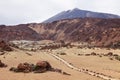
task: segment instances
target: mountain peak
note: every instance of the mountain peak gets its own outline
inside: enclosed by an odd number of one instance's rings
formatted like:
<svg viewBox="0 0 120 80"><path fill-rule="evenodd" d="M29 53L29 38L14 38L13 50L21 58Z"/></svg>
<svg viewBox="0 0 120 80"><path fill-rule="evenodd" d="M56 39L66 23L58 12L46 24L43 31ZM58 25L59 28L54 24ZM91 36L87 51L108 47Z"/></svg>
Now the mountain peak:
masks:
<svg viewBox="0 0 120 80"><path fill-rule="evenodd" d="M49 23L55 21L64 19L68 19L81 18L89 17L92 18L101 18L105 19L114 18L120 18L120 16L112 14L104 13L95 12L84 10L82 10L78 8L75 8L71 10L64 11L52 17L45 21L43 22L45 23Z"/></svg>
<svg viewBox="0 0 120 80"><path fill-rule="evenodd" d="M73 11L80 10L79 8L74 8Z"/></svg>

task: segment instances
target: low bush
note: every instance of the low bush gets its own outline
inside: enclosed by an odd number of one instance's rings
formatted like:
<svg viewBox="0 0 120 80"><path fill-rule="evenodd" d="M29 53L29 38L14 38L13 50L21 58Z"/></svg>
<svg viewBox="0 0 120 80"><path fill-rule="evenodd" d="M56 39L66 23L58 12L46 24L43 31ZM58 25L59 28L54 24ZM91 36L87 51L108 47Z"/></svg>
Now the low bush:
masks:
<svg viewBox="0 0 120 80"><path fill-rule="evenodd" d="M115 59L120 61L120 56L116 56Z"/></svg>

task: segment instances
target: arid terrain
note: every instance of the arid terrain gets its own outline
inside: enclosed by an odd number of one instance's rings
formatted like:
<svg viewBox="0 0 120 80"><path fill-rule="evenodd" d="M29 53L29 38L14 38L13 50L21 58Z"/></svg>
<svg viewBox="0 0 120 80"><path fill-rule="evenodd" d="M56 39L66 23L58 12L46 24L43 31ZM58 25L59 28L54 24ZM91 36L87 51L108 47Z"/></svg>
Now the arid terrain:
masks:
<svg viewBox="0 0 120 80"><path fill-rule="evenodd" d="M48 23L36 23L22 24L10 26L2 25L0 25L0 80L120 80L120 19L118 18L111 19L97 18L76 18L72 19L63 19Z"/></svg>
<svg viewBox="0 0 120 80"><path fill-rule="evenodd" d="M58 41L63 40L69 42L87 42L93 45L103 47L118 47L117 45L119 44L120 40L120 19L108 19L90 18L79 18L77 19L70 19L60 20L49 23L37 23L23 24L12 26L10 26L0 25L0 40L10 41L15 40L34 40L32 41L41 40L49 40Z"/></svg>
<svg viewBox="0 0 120 80"><path fill-rule="evenodd" d="M76 44L73 46L62 47L54 49L52 47L50 48L46 46L44 46L48 48L42 48L43 46L44 45L49 45L53 43L54 42L49 41L45 40L47 41L42 41L35 43L33 48L33 46L30 46L34 44L32 42L20 41L16 41L16 45L20 48L13 48L13 51L9 52L10 51L5 51L5 54L1 55L0 56L0 60L6 64L7 64L8 67L0 68L0 80L40 80L46 79L53 80L120 80L120 61L114 58L116 57L113 56L120 55L120 50L118 49L99 48L90 48L86 47L82 48L77 46L74 46L77 44L75 43L72 44ZM48 71L44 73L32 73L34 72L26 73L21 73L23 72L18 73L12 72L8 70L12 67L16 67L19 63L23 63L26 62L36 64L37 61L42 61L47 61L51 64L53 68L57 68L60 69L65 72L69 73L71 75L65 75L60 73ZM43 45L40 49L34 47L38 47L39 44L39 46ZM25 43L20 45L19 45L19 42ZM27 43L27 48L25 48L25 46ZM46 44L45 43L49 42Z"/></svg>
<svg viewBox="0 0 120 80"><path fill-rule="evenodd" d="M120 0L62 0L0 0L0 80L120 80L120 8Z"/></svg>

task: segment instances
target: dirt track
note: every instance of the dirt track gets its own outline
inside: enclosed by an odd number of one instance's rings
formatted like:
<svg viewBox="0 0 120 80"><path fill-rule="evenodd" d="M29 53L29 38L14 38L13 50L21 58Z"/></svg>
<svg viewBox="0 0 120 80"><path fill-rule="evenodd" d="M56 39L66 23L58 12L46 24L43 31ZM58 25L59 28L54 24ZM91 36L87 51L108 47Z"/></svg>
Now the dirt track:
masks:
<svg viewBox="0 0 120 80"><path fill-rule="evenodd" d="M84 68L78 68L71 64L65 60L54 54L50 53L48 54L52 56L53 56L53 57L63 63L68 67L76 71L82 72L83 73L88 74L92 76L95 76L102 79L107 80L118 80L120 79L116 79L110 76L104 75L106 74L99 73L92 71L89 70Z"/></svg>
<svg viewBox="0 0 120 80"><path fill-rule="evenodd" d="M64 64L59 61L52 56L48 54L47 55L45 51L31 52L28 53L32 55L30 57L27 53L26 55L26 51L17 50L17 51L7 53L7 54L0 56L0 58L2 61L3 62L7 64L9 66L5 68L0 68L0 80L57 80L55 79L59 80L63 79L61 80L103 80L99 78L98 78L94 76L92 76L82 73L79 72L69 68ZM50 64L51 64L53 68L57 68L62 70L63 71L67 72L68 73L72 75L70 76L64 75L59 73L53 72L49 72L37 74L33 73L25 73L27 74L21 73L14 73L9 71L10 68L12 67L16 67L19 63L24 62L32 63L34 64L38 61L40 60L44 60L50 62Z"/></svg>

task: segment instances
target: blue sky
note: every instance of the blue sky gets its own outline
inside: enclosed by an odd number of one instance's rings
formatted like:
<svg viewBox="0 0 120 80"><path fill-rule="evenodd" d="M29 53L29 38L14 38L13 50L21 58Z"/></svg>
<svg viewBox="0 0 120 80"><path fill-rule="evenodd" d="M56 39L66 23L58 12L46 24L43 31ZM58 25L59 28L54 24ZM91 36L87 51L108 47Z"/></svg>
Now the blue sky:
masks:
<svg viewBox="0 0 120 80"><path fill-rule="evenodd" d="M62 11L71 9L75 8L79 8L80 9L94 11L99 12L110 13L120 15L120 4L119 6L120 0L0 0L0 24L13 25L26 23L30 23L35 22L39 23L58 13Z"/></svg>

